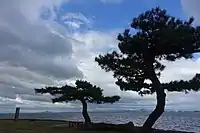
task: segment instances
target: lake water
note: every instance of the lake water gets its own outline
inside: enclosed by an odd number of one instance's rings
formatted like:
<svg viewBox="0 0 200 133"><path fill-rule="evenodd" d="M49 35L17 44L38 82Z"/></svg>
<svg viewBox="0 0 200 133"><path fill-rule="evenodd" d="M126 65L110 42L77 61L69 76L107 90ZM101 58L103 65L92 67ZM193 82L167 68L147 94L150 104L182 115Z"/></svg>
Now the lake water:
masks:
<svg viewBox="0 0 200 133"><path fill-rule="evenodd" d="M200 133L200 112L174 112L170 111L172 112L165 112L162 116L157 122L154 126L154 128L157 128L169 130L173 130L188 131L193 132ZM122 111L116 112L118 111L114 112L91 112L89 113L94 123L95 122L99 122L114 123L118 124L119 123L126 123L130 121L131 121L136 125L140 125L140 127L148 116L149 112L143 111ZM82 121L83 119L80 112L58 113L50 113L46 112L44 113L24 113L20 114L20 118L29 119L44 119L65 120L69 120ZM0 114L0 118L4 119L5 118L11 118L14 116L11 114Z"/></svg>

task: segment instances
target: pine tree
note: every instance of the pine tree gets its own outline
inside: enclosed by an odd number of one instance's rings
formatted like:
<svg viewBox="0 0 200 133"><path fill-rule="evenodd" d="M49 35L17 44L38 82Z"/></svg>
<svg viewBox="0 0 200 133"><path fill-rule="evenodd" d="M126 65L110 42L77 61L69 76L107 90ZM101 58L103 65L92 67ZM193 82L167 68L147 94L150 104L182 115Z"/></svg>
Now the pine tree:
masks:
<svg viewBox="0 0 200 133"><path fill-rule="evenodd" d="M43 94L48 93L56 97L52 99L52 101L53 103L58 102L67 102L79 100L82 104L82 114L85 120L85 123L90 124L91 122L91 120L88 114L87 109L87 104L88 102L91 103L101 104L106 103L113 103L117 101L119 101L120 97L116 95L117 96L104 96L102 92L103 91L101 88L91 84L90 82L85 81L81 80L77 80L75 83L75 86L66 85L61 87L47 87L39 89L35 89L35 92Z"/></svg>
<svg viewBox="0 0 200 133"><path fill-rule="evenodd" d="M116 83L120 88L121 90L125 91L129 90L137 92L141 95L150 94L156 93L157 99L157 104L155 109L149 116L143 126L145 128L151 128L164 111L165 105L165 99L166 95L165 90L172 91L181 91L185 92L192 91L199 91L200 84L199 83L200 78L199 74L189 81L179 80L181 81L172 81L169 83L161 83L159 79L161 72L165 69L165 65L161 63L161 60L166 60L172 62L182 58L188 59L192 59L194 54L200 52L200 27L192 25L194 18L190 18L186 21L181 20L167 14L167 11L158 7L157 8L153 8L145 12L134 18L133 18L130 29L126 29L122 34L119 34L117 38L119 42L118 47L120 52L114 51L105 55L100 55L94 59L105 71L111 71L114 73L114 77L117 79Z"/></svg>

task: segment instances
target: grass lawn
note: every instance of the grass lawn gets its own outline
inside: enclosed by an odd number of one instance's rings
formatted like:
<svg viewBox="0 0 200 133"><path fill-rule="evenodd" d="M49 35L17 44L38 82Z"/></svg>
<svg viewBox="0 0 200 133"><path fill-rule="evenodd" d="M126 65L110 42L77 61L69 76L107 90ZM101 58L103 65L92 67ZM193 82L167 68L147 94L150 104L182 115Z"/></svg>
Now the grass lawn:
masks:
<svg viewBox="0 0 200 133"><path fill-rule="evenodd" d="M19 120L15 122L16 121L10 120L0 120L0 133L119 133L121 132L107 131L83 131L75 129L69 129L68 126L68 122L64 121L38 120ZM186 133L184 132L166 131L156 130L155 132L155 130L151 132L144 132L147 133ZM140 133L139 128L135 128L136 132L134 133ZM124 131L124 133L126 133L129 131Z"/></svg>
<svg viewBox="0 0 200 133"><path fill-rule="evenodd" d="M68 126L68 122L56 121L37 121L23 120L19 120L16 122L12 120L0 120L0 133L89 133L96 133L96 131L82 131L74 129L69 129ZM117 133L115 132L110 132L101 131L97 133Z"/></svg>

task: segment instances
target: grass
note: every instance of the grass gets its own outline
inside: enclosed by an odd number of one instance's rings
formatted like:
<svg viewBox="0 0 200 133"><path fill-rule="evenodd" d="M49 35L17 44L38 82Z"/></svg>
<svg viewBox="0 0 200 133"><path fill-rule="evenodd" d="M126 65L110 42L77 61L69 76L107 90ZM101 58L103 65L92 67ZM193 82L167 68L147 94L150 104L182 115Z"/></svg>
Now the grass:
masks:
<svg viewBox="0 0 200 133"><path fill-rule="evenodd" d="M64 121L43 120L19 120L15 122L16 121L10 120L0 120L0 133L121 133L118 131L111 131L99 130L87 131L75 129L72 129L68 128L68 122ZM147 133L183 133L183 132L165 131L163 131L155 130L151 132L144 132ZM140 133L140 128L137 127L135 133ZM125 128L126 131L123 131L127 133L127 131Z"/></svg>
<svg viewBox="0 0 200 133"><path fill-rule="evenodd" d="M75 129L69 129L68 126L68 122L62 121L54 121L46 120L48 121L42 120L22 120L16 121L16 122L12 120L0 120L0 133L89 133L96 133L96 131L83 131ZM103 131L101 132L103 133L117 133L115 132L107 132ZM102 133L100 132L98 132L98 133Z"/></svg>

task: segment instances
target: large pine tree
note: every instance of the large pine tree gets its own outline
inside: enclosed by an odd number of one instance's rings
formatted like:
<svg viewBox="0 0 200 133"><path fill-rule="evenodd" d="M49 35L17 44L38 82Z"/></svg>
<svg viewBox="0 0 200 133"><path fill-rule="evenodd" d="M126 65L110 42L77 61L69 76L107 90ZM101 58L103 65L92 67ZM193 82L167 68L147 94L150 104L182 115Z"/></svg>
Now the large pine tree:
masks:
<svg viewBox="0 0 200 133"><path fill-rule="evenodd" d="M130 90L138 92L140 95L156 93L157 97L157 104L155 109L149 116L143 126L143 127L147 128L151 128L164 111L165 105L165 96L166 98L165 90L172 91L185 91L185 92L193 90L195 91L199 91L200 84L199 83L200 78L199 74L189 81L179 80L181 81L172 81L169 83L161 83L159 79L161 72L165 69L165 65L161 63L161 60L174 61L181 58L189 59L193 59L193 54L200 52L200 28L192 25L194 19L192 18L186 21L181 20L167 14L166 10L161 9L157 7L142 13L138 16L133 19L131 25L131 29L126 29L123 33L118 35L119 45L118 43L119 52L114 51L105 55L100 55L94 59L100 65L103 70L114 72L114 76L117 80L116 84L120 86L121 90ZM150 83L146 82L147 80L151 81Z"/></svg>

